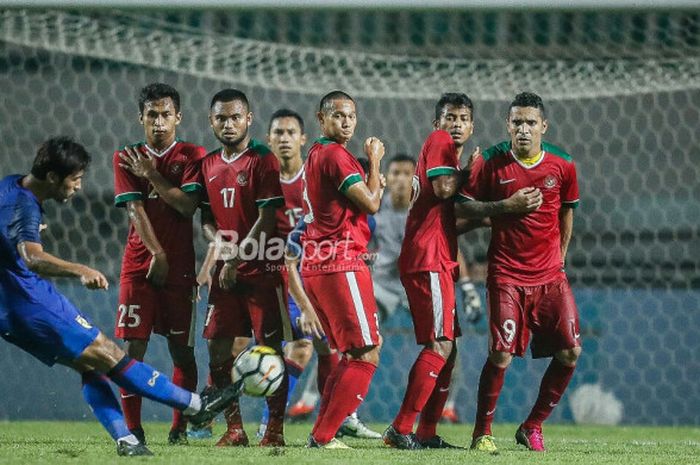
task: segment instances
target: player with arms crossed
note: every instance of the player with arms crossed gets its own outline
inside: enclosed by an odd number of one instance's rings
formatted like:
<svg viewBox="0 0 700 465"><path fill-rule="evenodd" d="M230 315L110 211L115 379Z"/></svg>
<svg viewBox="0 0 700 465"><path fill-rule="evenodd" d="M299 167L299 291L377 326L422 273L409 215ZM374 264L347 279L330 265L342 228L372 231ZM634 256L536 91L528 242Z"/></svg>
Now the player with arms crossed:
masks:
<svg viewBox="0 0 700 465"><path fill-rule="evenodd" d="M480 377L477 411L472 444L473 449L495 451L496 447L491 432L491 425L507 367L515 356L523 357L532 333L531 351L534 358L553 357L541 383L538 397L528 417L516 431L516 441L535 451L545 451L541 425L558 403L572 376L581 351L579 337L579 317L572 292L563 269L564 261L572 232L573 210L578 204L579 196L575 165L570 156L561 149L541 142L548 125L541 97L531 93L521 93L511 102L506 123L511 140L490 148L476 161L464 195L475 200L498 201L525 187L534 187L541 191L544 200L539 210L526 214L512 214L492 217L492 233L488 256L489 262L487 287L490 321L490 340L489 355ZM460 204L468 207L472 202Z"/></svg>
<svg viewBox="0 0 700 465"><path fill-rule="evenodd" d="M134 393L165 404L191 417L191 421L196 424L207 422L227 405L236 394L236 387L223 391L213 391L202 397L176 386L157 370L128 356L99 330L44 277L76 277L87 289L107 289L109 283L103 274L84 265L63 260L44 251L39 233L42 219L42 204L49 199L65 203L82 187L82 179L91 159L81 145L67 138L58 137L47 140L38 150L30 174L9 176L0 181L0 335L49 366L60 363L70 367L82 374L82 394L94 414L117 444L117 454L127 456L152 455L143 442L130 432L107 378L113 381L125 392Z"/></svg>
<svg viewBox="0 0 700 465"><path fill-rule="evenodd" d="M347 150L346 145L354 133L357 122L355 102L349 95L341 91L332 91L321 99L317 116L320 124L322 135L310 148L304 171L304 218L307 228L302 239L303 251L301 270L306 292L321 321L331 346L343 354L342 359L329 376L325 384L318 416L307 444L307 447L348 448L334 437L346 416L355 411L364 399L379 361L380 338L377 313L370 272L364 261L370 236L366 215L376 213L380 206L382 190L379 168L380 161L384 154L384 146L379 139L370 136L363 146L371 164L366 183L363 169L355 157Z"/></svg>
<svg viewBox="0 0 700 465"><path fill-rule="evenodd" d="M208 341L211 379L216 387L223 388L231 384L232 351L235 338L254 336L257 343L269 346L282 354L282 341L292 339L287 308L287 296L281 274L284 264L284 240L277 236L278 250L272 250L270 239L276 235L277 211L285 204L280 183L280 169L278 160L268 147L250 137L248 132L254 118L247 98L243 92L235 89L223 89L211 99L209 119L215 136L223 147L209 153L201 163L201 177L206 189L202 218L204 236L213 244L227 242L233 245L234 252L221 256L217 262L210 292L204 336ZM285 370L284 380L274 395L266 398L269 414L268 427L259 445L263 446L284 446L284 418L288 388L288 378ZM250 443L243 428L239 405L235 401L226 411L227 430L216 446L244 446ZM206 262L200 275L210 273ZM217 247L210 247L208 262Z"/></svg>
<svg viewBox="0 0 700 465"><path fill-rule="evenodd" d="M195 283L195 261L192 218L199 202L199 192L203 189L198 180L198 162L205 154L205 148L176 139L176 129L182 119L179 93L168 84L154 83L142 88L139 99L139 119L145 130L145 143L128 146L114 154L115 206L126 208L130 222L129 232L121 269L116 336L126 341L126 351L133 359L144 360L151 332L165 336L174 365L173 382L189 390L195 390L197 386L197 369L194 354L194 334L193 287ZM145 436L141 423L141 398L123 390L121 397L127 423L136 436L145 441ZM186 421L176 409L168 439L169 444L187 443Z"/></svg>

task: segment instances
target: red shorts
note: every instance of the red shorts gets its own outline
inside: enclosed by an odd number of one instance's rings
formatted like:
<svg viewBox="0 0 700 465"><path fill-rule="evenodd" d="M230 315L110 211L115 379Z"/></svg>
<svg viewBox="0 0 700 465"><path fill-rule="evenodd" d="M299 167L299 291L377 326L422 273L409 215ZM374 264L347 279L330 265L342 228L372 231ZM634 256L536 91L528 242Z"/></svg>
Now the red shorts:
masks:
<svg viewBox="0 0 700 465"><path fill-rule="evenodd" d="M122 339L148 340L152 332L169 338L178 344L194 346L194 333L196 314L194 310L195 302L194 288L190 286L168 286L161 288L157 288L144 279L121 282L119 292L119 304L115 332L115 336Z"/></svg>
<svg viewBox="0 0 700 465"><path fill-rule="evenodd" d="M334 273L323 275L304 276L304 286L309 298L318 315L331 346L344 353L350 350L379 345L380 339L377 309L369 268L365 267L360 270Z"/></svg>
<svg viewBox="0 0 700 465"><path fill-rule="evenodd" d="M217 266L208 302L208 307L203 334L204 339L233 339L237 337L249 337L254 336L257 343L270 346L278 346L284 341L290 341L292 337L287 305L287 291L281 279L262 276L254 282L238 282L232 290L224 290L219 287Z"/></svg>
<svg viewBox="0 0 700 465"><path fill-rule="evenodd" d="M577 307L567 279L557 281L537 286L523 286L501 283L488 283L487 288L487 298L489 307L490 351L506 352L522 357L525 352L532 332L531 352L534 358L549 357L559 351L580 346L579 319Z"/></svg>
<svg viewBox="0 0 700 465"><path fill-rule="evenodd" d="M416 341L420 345L439 340L453 340L461 335L461 333L455 312L455 289L454 274L451 270L440 272L419 272L401 275L401 281L406 292L413 322Z"/></svg>

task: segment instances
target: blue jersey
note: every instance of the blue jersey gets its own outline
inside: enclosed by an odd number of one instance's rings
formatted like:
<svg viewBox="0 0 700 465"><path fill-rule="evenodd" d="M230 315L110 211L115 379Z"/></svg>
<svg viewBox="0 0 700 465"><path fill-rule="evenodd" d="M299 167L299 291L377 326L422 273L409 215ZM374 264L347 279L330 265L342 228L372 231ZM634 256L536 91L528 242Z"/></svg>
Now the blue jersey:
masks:
<svg viewBox="0 0 700 465"><path fill-rule="evenodd" d="M23 242L41 243L39 232L42 216L42 209L38 200L31 191L21 187L21 175L12 175L0 180L0 335L9 341L50 365L57 361L70 361L79 356L98 334L98 330L49 282L30 270L20 256L17 245Z"/></svg>

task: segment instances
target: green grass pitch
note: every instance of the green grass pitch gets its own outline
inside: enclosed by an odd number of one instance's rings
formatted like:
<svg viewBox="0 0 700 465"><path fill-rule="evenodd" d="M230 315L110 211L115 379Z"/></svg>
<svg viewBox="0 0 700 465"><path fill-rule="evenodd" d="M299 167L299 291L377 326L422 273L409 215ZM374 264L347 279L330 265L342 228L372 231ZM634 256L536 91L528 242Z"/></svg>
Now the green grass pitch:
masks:
<svg viewBox="0 0 700 465"><path fill-rule="evenodd" d="M355 449L346 451L307 450L303 446L312 425L306 424L292 424L287 426L287 448L275 449L254 447L221 449L213 447L215 440L190 441L189 446L168 446L166 442L168 425L163 423L148 423L145 427L151 449L157 456L146 458L124 458L116 456L115 447L97 422L0 422L0 464L83 464L100 465L132 461L152 464L303 465L421 465L434 464L445 465L486 464L558 464L567 465L628 464L639 465L654 464L675 465L700 464L700 428L686 427L601 427L562 425L546 425L545 438L548 451L543 454L530 452L515 444L513 438L516 425L497 424L494 431L500 452L496 455L459 450L425 451L398 451L387 448L379 441L346 439L346 443ZM441 425L439 431L447 440L459 445L466 445L471 429L470 425ZM223 426L218 422L215 431L215 437L222 432ZM380 430L386 425L374 424L374 428Z"/></svg>

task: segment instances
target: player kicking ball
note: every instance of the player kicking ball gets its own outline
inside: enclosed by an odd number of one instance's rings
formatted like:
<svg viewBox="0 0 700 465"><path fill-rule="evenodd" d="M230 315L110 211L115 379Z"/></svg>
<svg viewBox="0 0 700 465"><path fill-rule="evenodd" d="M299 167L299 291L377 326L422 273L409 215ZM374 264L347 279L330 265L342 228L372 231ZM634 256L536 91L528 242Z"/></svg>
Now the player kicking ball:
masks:
<svg viewBox="0 0 700 465"><path fill-rule="evenodd" d="M65 203L82 187L82 179L91 158L81 145L67 138L58 137L50 139L40 146L29 175L8 175L0 183L0 335L49 366L59 363L70 367L81 374L83 396L97 418L117 444L117 454L124 456L153 455L146 446L127 428L122 412L109 384L108 379L126 391L160 402L183 412L196 425L210 420L237 396L238 388L233 386L225 390L213 391L201 396L174 385L165 375L145 364L129 357L99 330L44 277L77 277L87 289L107 289L109 283L103 274L84 265L62 260L44 251L39 234L42 218L42 203L50 199Z"/></svg>
<svg viewBox="0 0 700 465"><path fill-rule="evenodd" d="M507 368L515 356L523 356L532 336L531 351L534 358L553 357L542 379L538 397L529 415L516 432L516 442L534 451L545 451L542 425L559 402L573 374L581 350L579 338L579 318L573 295L564 270L564 262L572 232L573 210L578 204L579 196L575 165L570 156L562 150L541 141L548 125L542 100L536 94L522 93L517 95L510 105L506 123L511 140L489 148L476 162L463 195L476 200L499 201L521 188L534 187L542 193L542 206L535 211L525 214L512 214L492 217L492 233L488 256L489 261L487 286L489 309L490 344L488 357L480 377L476 418L471 449L495 451L496 446L491 433L491 426ZM471 201L461 205L468 207Z"/></svg>

